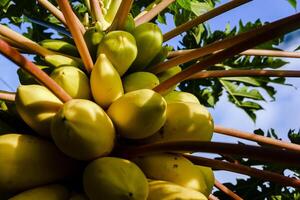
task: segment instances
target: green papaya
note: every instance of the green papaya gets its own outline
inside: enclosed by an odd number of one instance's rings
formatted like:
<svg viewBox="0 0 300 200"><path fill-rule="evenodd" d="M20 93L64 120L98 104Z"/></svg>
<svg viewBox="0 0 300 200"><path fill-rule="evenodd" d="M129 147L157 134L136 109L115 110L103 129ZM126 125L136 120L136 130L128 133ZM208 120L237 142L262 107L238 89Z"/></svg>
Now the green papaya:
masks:
<svg viewBox="0 0 300 200"><path fill-rule="evenodd" d="M76 57L78 57L80 56L77 49L74 45L69 43L62 40L54 39L46 39L40 42L41 47L42 46L50 50L51 50L62 53Z"/></svg>
<svg viewBox="0 0 300 200"><path fill-rule="evenodd" d="M163 46L160 51L151 61L147 68L150 68L155 65L166 60L168 56L169 52L173 50L173 47L169 46L165 45L167 46Z"/></svg>
<svg viewBox="0 0 300 200"><path fill-rule="evenodd" d="M135 28L135 22L133 17L132 14L129 13L127 18L126 19L124 27L124 31L131 33L132 33L132 32Z"/></svg>
<svg viewBox="0 0 300 200"><path fill-rule="evenodd" d="M100 54L92 70L90 80L90 84L92 93L96 103L102 107L102 108L106 108L113 102L124 94L124 92L121 79L119 74L113 66L109 60L104 54Z"/></svg>
<svg viewBox="0 0 300 200"><path fill-rule="evenodd" d="M22 119L34 130L39 134L43 136L50 137L51 133L50 128L51 121L53 117L64 104L53 94L46 87L38 85L22 85L24 86L19 86L16 93L16 97L15 101L17 110Z"/></svg>
<svg viewBox="0 0 300 200"><path fill-rule="evenodd" d="M84 172L83 179L83 183L86 193L90 200L108 199L111 200L146 200L148 195L148 183L146 178L142 171L133 163L131 161L119 158L109 157L105 157L92 161L86 168Z"/></svg>
<svg viewBox="0 0 300 200"><path fill-rule="evenodd" d="M168 104L171 103L179 102L188 103L193 103L200 104L200 103L197 97L192 94L187 92L177 91L172 91L163 97L165 98L165 99Z"/></svg>
<svg viewBox="0 0 300 200"><path fill-rule="evenodd" d="M59 149L67 155L78 160L91 160L101 156L104 156L110 153L113 149L115 137L115 130L112 122L102 108L92 101L81 99L74 99L65 103L53 118L51 128L52 138Z"/></svg>
<svg viewBox="0 0 300 200"><path fill-rule="evenodd" d="M111 104L107 112L110 117L114 123L119 134L123 137L131 139L140 139L148 137L152 135L160 129L164 125L166 118L166 113L167 105L165 101L161 95L157 93L152 90L146 89L141 89L124 94L124 95Z"/></svg>
<svg viewBox="0 0 300 200"><path fill-rule="evenodd" d="M64 66L66 67L61 67L54 69L50 76L56 82L73 98L80 99L90 99L91 97L91 93L90 89L89 80L86 74L78 68L70 66Z"/></svg>
<svg viewBox="0 0 300 200"><path fill-rule="evenodd" d="M158 85L159 85L159 79L153 74L149 72L134 72L124 77L122 83L123 81L123 85L125 93L136 90L143 89L152 89Z"/></svg>
<svg viewBox="0 0 300 200"><path fill-rule="evenodd" d="M95 27L88 28L84 34L84 39L86 43L90 53L94 61L97 59L97 50L98 46L103 38L104 36L103 30L102 32L99 27L95 26Z"/></svg>
<svg viewBox="0 0 300 200"><path fill-rule="evenodd" d="M165 71L162 72L157 74L158 79L159 77L160 83L161 83L172 77L177 74L181 72L182 70L180 66L177 66L170 68ZM167 90L163 93L165 95L174 90L177 86L176 84L175 86L174 86Z"/></svg>
<svg viewBox="0 0 300 200"><path fill-rule="evenodd" d="M34 136L15 134L6 134L0 136L0 191L19 191L28 189L42 185L48 184L52 182L61 180L70 176L77 172L78 164L74 161L67 157L56 148L58 147L47 141Z"/></svg>
<svg viewBox="0 0 300 200"><path fill-rule="evenodd" d="M80 68L82 68L83 64L79 58L72 57L68 57L63 55L55 54L46 55L44 58L47 63L54 67L72 66Z"/></svg>
<svg viewBox="0 0 300 200"><path fill-rule="evenodd" d="M137 48L136 43L134 38L130 33L123 31L112 31L105 35L103 39L99 45L97 54L99 55L104 53L111 62L120 75L121 76L126 72L131 65L135 59L137 55Z"/></svg>

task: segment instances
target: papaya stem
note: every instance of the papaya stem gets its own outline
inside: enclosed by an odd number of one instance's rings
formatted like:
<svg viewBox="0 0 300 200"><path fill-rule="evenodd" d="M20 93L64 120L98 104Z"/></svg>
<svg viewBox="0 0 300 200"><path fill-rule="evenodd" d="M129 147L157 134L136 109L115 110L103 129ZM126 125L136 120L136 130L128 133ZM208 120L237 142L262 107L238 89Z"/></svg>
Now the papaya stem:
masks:
<svg viewBox="0 0 300 200"><path fill-rule="evenodd" d="M238 38L239 40L236 44L232 44L226 49L213 54L206 57L202 59L202 60L179 73L154 88L154 91L161 93L180 82L187 79L194 74L207 68L217 63L219 63L237 54L260 44L269 40L280 36L290 31L292 31L300 27L299 21L300 19L300 13L287 17L277 21L249 31L241 34L232 38Z"/></svg>
<svg viewBox="0 0 300 200"><path fill-rule="evenodd" d="M242 198L228 188L223 184L217 180L215 178L215 181L214 186L218 188L221 191L230 197L232 198L230 199L239 200L243 200L243 198Z"/></svg>
<svg viewBox="0 0 300 200"><path fill-rule="evenodd" d="M71 6L68 1L69 0L57 0L58 3L61 10L64 15L68 25L68 27L72 35L76 45L81 57L85 67L86 70L89 74L92 70L93 66L93 62L87 46L84 39L82 34L78 28L77 29L77 24L75 20L74 19L74 15L75 15L72 10Z"/></svg>
<svg viewBox="0 0 300 200"><path fill-rule="evenodd" d="M92 12L93 17L95 20L96 21L102 22L103 20L103 16L100 5L98 1L99 0L90 0L91 10L91 14Z"/></svg>
<svg viewBox="0 0 300 200"><path fill-rule="evenodd" d="M188 30L197 25L202 23L219 15L237 7L244 4L249 2L253 0L233 0L223 5L211 10L200 16L177 27L169 32L165 33L163 37L164 39L163 41L165 42L182 33Z"/></svg>
<svg viewBox="0 0 300 200"><path fill-rule="evenodd" d="M120 153L125 156L132 157L143 155L151 153L168 152L202 152L222 154L235 156L246 157L251 159L258 160L265 162L269 162L280 163L285 164L289 166L300 166L300 153L298 152L270 147L263 147L250 145L240 144L227 143L215 142L211 142L195 141L187 140L185 141L176 141L160 142L133 147L128 147L120 149Z"/></svg>
<svg viewBox="0 0 300 200"><path fill-rule="evenodd" d="M219 198L218 198L212 194L210 194L208 198L208 200L219 200Z"/></svg>
<svg viewBox="0 0 300 200"><path fill-rule="evenodd" d="M149 11L143 15L138 18L135 19L135 22L136 26L137 26L150 21L162 11L166 8L172 3L176 0L162 0L160 3L155 6Z"/></svg>
<svg viewBox="0 0 300 200"><path fill-rule="evenodd" d="M11 102L14 102L15 100L15 93L13 92L9 92L0 90L0 100Z"/></svg>
<svg viewBox="0 0 300 200"><path fill-rule="evenodd" d="M67 27L67 24L65 19L63 15L59 9L57 8L51 3L47 0L37 0L39 3L41 5L51 13L63 24Z"/></svg>
<svg viewBox="0 0 300 200"><path fill-rule="evenodd" d="M49 89L55 95L63 102L66 102L72 99L60 86L43 71L40 69L34 64L27 59L17 51L11 47L11 46L1 39L0 40L0 52L9 59L31 75L39 82Z"/></svg>
<svg viewBox="0 0 300 200"><path fill-rule="evenodd" d="M300 188L300 180L292 178L286 177L277 173L265 170L261 170L239 164L231 163L217 160L195 156L184 154L182 155L185 157L195 164L205 166L212 167L213 169L217 169L229 171L242 174L248 175L263 180L275 182L282 185L295 187L296 188Z"/></svg>
<svg viewBox="0 0 300 200"><path fill-rule="evenodd" d="M123 29L125 25L126 20L130 11L132 6L133 0L122 0L122 1L117 12L115 17L111 25L108 29L108 31L111 31Z"/></svg>

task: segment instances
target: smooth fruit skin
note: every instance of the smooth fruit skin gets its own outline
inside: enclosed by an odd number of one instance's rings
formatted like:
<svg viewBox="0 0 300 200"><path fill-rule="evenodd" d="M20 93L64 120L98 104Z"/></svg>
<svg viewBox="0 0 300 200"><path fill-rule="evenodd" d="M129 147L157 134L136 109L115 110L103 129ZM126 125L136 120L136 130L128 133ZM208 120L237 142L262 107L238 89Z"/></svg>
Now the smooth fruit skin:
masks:
<svg viewBox="0 0 300 200"><path fill-rule="evenodd" d="M54 95L46 88L44 86L36 85L24 85L18 87L16 95L16 99L15 101L17 110L22 119L34 130L40 135L50 137L50 128L51 120L58 110L62 107L63 103Z"/></svg>
<svg viewBox="0 0 300 200"><path fill-rule="evenodd" d="M123 95L124 93L122 82L122 81L119 74L108 59L104 54L100 54L98 57L97 61L95 64L91 73L90 82L91 90L96 103L102 107L103 108L108 108L110 104Z"/></svg>
<svg viewBox="0 0 300 200"><path fill-rule="evenodd" d="M64 186L56 184L55 185L51 185L43 186L28 190L21 193L9 199L10 200L68 200L69 194L69 192Z"/></svg>
<svg viewBox="0 0 300 200"><path fill-rule="evenodd" d="M72 58L65 56L57 54L49 54L51 55L46 55L44 58L47 63L55 67L72 66L77 67L79 68L83 66L83 63L76 58Z"/></svg>
<svg viewBox="0 0 300 200"><path fill-rule="evenodd" d="M42 41L41 40L40 45L48 49L59 52L74 56L80 56L77 50L76 46L73 46L75 45L69 43L62 40L54 39L46 39Z"/></svg>
<svg viewBox="0 0 300 200"><path fill-rule="evenodd" d="M149 194L147 200L198 200L207 200L206 196L205 196L201 193L195 190L188 188L186 188L170 182L158 180L150 180L149 183Z"/></svg>
<svg viewBox="0 0 300 200"><path fill-rule="evenodd" d="M214 125L212 117L207 109L203 106L197 103L186 103L180 102L178 103L168 103L167 116L166 121L162 129L156 134L149 138L148 142L167 141L194 140L195 141L209 141L211 140L214 128Z"/></svg>
<svg viewBox="0 0 300 200"><path fill-rule="evenodd" d="M142 171L132 162L124 159L111 157L98 158L100 159L95 160L88 165L84 172L83 179L83 183L86 193L90 200L98 200L102 199L113 200L146 200L148 195L148 183L146 178Z"/></svg>
<svg viewBox="0 0 300 200"><path fill-rule="evenodd" d="M84 34L84 39L90 52L93 59L96 60L97 50L98 46L102 40L105 34L96 27L92 27L88 29L87 29L85 33Z"/></svg>
<svg viewBox="0 0 300 200"><path fill-rule="evenodd" d="M136 41L138 52L137 56L133 64L132 69L134 71L139 71L145 69L156 56L160 51L162 47L163 37L162 33L160 29L156 24L152 23L145 23L138 26L134 29L132 33Z"/></svg>
<svg viewBox="0 0 300 200"><path fill-rule="evenodd" d="M163 97L165 98L165 99L168 104L173 103L179 102L186 103L193 103L200 104L199 100L198 99L195 95L192 94L187 92L177 91L172 91Z"/></svg>
<svg viewBox="0 0 300 200"><path fill-rule="evenodd" d="M98 47L97 55L101 54L105 54L110 61L121 76L126 72L136 58L137 54L137 48L135 39L130 33L123 31L112 31L105 35L105 36L101 42Z"/></svg>
<svg viewBox="0 0 300 200"><path fill-rule="evenodd" d="M95 158L109 154L113 149L115 137L115 131L112 122L102 108L93 102L88 100L78 99L73 99L64 104L62 108L54 117L52 121L51 128L52 138L59 149L67 155L78 160L91 160Z"/></svg>
<svg viewBox="0 0 300 200"><path fill-rule="evenodd" d="M200 191L204 183L202 177L199 176L199 172L193 163L184 157L180 155L176 154L162 153L154 154L145 156L141 156L134 159L134 161L142 170L147 177L151 179L169 181L182 186Z"/></svg>
<svg viewBox="0 0 300 200"><path fill-rule="evenodd" d="M55 145L47 141L34 136L15 134L7 134L0 136L0 191L19 191L51 183L51 182L58 181L73 174L78 166L76 162L67 157L57 149Z"/></svg>
<svg viewBox="0 0 300 200"><path fill-rule="evenodd" d="M161 83L167 80L177 74L181 72L182 70L180 66L176 66L171 68L170 68L163 72L157 74L157 76L159 79L160 83ZM178 85L175 85L164 92L163 95L165 95L174 90L177 86Z"/></svg>
<svg viewBox="0 0 300 200"><path fill-rule="evenodd" d="M149 72L136 72L128 75L123 78L123 85L125 93L141 89L152 89L158 85L159 85L159 79L153 74Z"/></svg>
<svg viewBox="0 0 300 200"><path fill-rule="evenodd" d="M156 132L162 127L165 122L166 116L166 111L167 105L165 101L161 95L151 90L147 89L142 89L127 93L112 103L107 112L114 124L116 128L118 133L123 137L131 139L140 139L145 138L150 136Z"/></svg>
<svg viewBox="0 0 300 200"><path fill-rule="evenodd" d="M91 93L89 84L89 80L86 74L78 68L70 66L65 66L67 67L60 67L56 69L52 72L50 76L56 82L73 98L78 99L90 99L91 97Z"/></svg>
<svg viewBox="0 0 300 200"><path fill-rule="evenodd" d="M201 166L197 165L195 165L200 174L201 174L200 177L202 177L204 184L205 182L204 186L201 191L207 198L211 193L213 189L215 181L215 179L213 171L210 167Z"/></svg>

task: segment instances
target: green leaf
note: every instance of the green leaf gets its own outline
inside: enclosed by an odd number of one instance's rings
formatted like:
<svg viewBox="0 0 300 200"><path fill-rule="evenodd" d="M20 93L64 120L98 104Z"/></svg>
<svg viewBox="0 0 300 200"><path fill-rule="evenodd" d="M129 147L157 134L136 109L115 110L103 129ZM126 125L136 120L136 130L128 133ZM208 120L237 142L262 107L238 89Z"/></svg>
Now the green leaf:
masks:
<svg viewBox="0 0 300 200"><path fill-rule="evenodd" d="M1 7L5 7L11 0L0 0L0 5Z"/></svg>
<svg viewBox="0 0 300 200"><path fill-rule="evenodd" d="M297 7L297 0L287 0L291 5L292 7L296 9Z"/></svg>
<svg viewBox="0 0 300 200"><path fill-rule="evenodd" d="M253 86L261 86L261 83L254 78L250 77L224 77L222 78L221 79L221 80L234 81L239 82L246 83Z"/></svg>

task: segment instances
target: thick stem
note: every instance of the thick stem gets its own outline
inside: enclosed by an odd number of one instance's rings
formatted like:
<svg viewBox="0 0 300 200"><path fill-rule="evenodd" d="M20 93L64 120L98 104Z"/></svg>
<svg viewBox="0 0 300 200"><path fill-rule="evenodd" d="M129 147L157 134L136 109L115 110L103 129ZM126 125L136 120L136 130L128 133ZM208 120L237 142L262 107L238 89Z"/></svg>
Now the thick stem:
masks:
<svg viewBox="0 0 300 200"><path fill-rule="evenodd" d="M243 198L242 198L228 188L217 180L216 179L214 184L215 186L216 187L221 191L230 197L232 198L230 199L237 200L243 200Z"/></svg>
<svg viewBox="0 0 300 200"><path fill-rule="evenodd" d="M98 0L90 0L91 10L91 12L96 22L97 21L102 22L103 18L103 17L100 5Z"/></svg>
<svg viewBox="0 0 300 200"><path fill-rule="evenodd" d="M272 172L264 170L261 170L238 164L230 163L222 161L206 158L195 156L184 154L184 156L190 160L192 162L197 165L199 165L211 167L215 169L224 170L233 172L247 175L258 178L258 179L262 180L275 182L282 185L295 187L296 188L300 188L300 180L283 176L277 173Z"/></svg>
<svg viewBox="0 0 300 200"><path fill-rule="evenodd" d="M0 52L20 67L31 75L39 82L45 86L57 96L62 102L66 102L72 99L59 85L44 72L14 49L11 47L4 41L0 39Z"/></svg>
<svg viewBox="0 0 300 200"><path fill-rule="evenodd" d="M228 48L208 56L202 60L183 71L177 74L171 78L165 81L153 89L155 91L161 93L180 82L187 79L194 74L208 67L221 62L239 53L256 46L269 40L280 36L286 33L294 30L300 27L299 21L300 19L300 13L294 15L263 26L247 32L240 34L241 40L237 44L233 44Z"/></svg>
<svg viewBox="0 0 300 200"><path fill-rule="evenodd" d="M240 144L224 143L216 142L212 142L194 141L188 140L186 141L179 141L165 142L161 142L133 147L128 147L120 149L120 153L125 156L129 157L133 157L147 154L151 153L166 152L204 152L222 154L235 156L246 157L251 159L258 160L265 162L272 162L285 164L288 166L300 166L300 153L293 151L285 150L269 147L264 147L248 145Z"/></svg>
<svg viewBox="0 0 300 200"><path fill-rule="evenodd" d="M73 12L68 0L57 0L58 4L64 15L71 33L81 57L87 72L91 73L93 66L93 62L87 46L84 39L82 34L78 28L74 16L75 15Z"/></svg>
<svg viewBox="0 0 300 200"><path fill-rule="evenodd" d="M126 20L130 11L132 6L133 0L122 0L122 1L114 19L111 25L108 29L108 31L121 30L124 28Z"/></svg>
<svg viewBox="0 0 300 200"><path fill-rule="evenodd" d="M211 194L210 194L208 198L208 200L218 200L220 199L215 196Z"/></svg>
<svg viewBox="0 0 300 200"><path fill-rule="evenodd" d="M57 8L51 3L47 0L37 0L39 3L40 4L50 12L61 22L67 27L67 23L61 11Z"/></svg>
<svg viewBox="0 0 300 200"><path fill-rule="evenodd" d="M193 20L187 22L181 25L169 32L165 34L164 35L164 41L167 41L183 32L184 32L199 24L200 24L221 14L237 7L241 5L249 2L253 0L232 0L232 1L210 11L198 17Z"/></svg>
<svg viewBox="0 0 300 200"><path fill-rule="evenodd" d="M15 100L15 93L11 92L3 91L0 90L0 100L11 102L14 102Z"/></svg>
<svg viewBox="0 0 300 200"><path fill-rule="evenodd" d="M150 21L162 11L166 8L172 3L176 0L161 0L163 1L158 4L152 9L146 13L142 16L136 19L135 22L136 26L137 26Z"/></svg>

